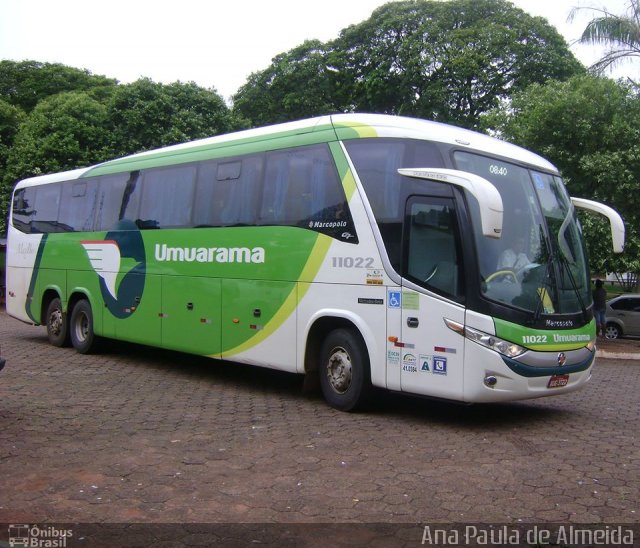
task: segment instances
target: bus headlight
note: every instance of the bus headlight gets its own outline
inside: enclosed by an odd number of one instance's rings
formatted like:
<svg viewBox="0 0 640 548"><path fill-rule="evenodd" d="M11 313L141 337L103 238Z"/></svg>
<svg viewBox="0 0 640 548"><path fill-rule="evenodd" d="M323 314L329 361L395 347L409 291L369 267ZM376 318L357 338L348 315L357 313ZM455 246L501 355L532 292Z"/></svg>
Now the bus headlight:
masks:
<svg viewBox="0 0 640 548"><path fill-rule="evenodd" d="M465 327L465 335L468 339L497 352L511 358L517 357L526 351L526 349L514 343L506 341L497 337L469 327Z"/></svg>

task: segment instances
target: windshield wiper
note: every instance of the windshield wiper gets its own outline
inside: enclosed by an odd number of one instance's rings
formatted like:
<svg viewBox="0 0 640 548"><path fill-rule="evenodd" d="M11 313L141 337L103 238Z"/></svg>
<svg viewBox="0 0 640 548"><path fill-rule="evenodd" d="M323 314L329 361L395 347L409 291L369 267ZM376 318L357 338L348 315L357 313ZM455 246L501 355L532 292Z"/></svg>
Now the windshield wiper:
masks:
<svg viewBox="0 0 640 548"><path fill-rule="evenodd" d="M549 292L546 288L552 289L552 285L549 281L551 277L551 268L554 263L555 259L553 253L549 258L547 263L543 277L541 290ZM533 325L536 324L540 316L541 310L543 307L543 303L544 297L542 292L538 292L538 298L533 318Z"/></svg>
<svg viewBox="0 0 640 548"><path fill-rule="evenodd" d="M565 235L575 211L574 206L570 206L558 232L558 244L560 251L559 256L560 274L563 278L563 273L562 268L567 273L571 286L577 298L586 322L587 316L585 305L570 267L570 258L575 264L575 257Z"/></svg>
<svg viewBox="0 0 640 548"><path fill-rule="evenodd" d="M570 268L569 261L564 256L560 256L560 266L565 270L568 275L569 280L572 288L577 298L583 314L585 321L587 320L587 313L585 304L580 293L580 291L573 275Z"/></svg>

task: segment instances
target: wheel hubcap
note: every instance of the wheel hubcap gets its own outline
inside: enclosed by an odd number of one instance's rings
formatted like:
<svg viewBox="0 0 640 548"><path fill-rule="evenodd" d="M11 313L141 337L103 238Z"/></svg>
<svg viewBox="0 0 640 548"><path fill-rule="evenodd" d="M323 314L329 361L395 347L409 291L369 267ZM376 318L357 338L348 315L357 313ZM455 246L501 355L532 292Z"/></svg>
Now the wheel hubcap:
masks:
<svg viewBox="0 0 640 548"><path fill-rule="evenodd" d="M327 366L327 378L332 389L336 392L341 394L347 391L351 383L352 377L352 366L349 355L344 348L335 348L332 352L329 358Z"/></svg>
<svg viewBox="0 0 640 548"><path fill-rule="evenodd" d="M56 309L50 314L49 319L49 328L50 332L56 336L60 334L62 329L63 323L62 312L60 309Z"/></svg>
<svg viewBox="0 0 640 548"><path fill-rule="evenodd" d="M76 336L79 341L84 342L88 336L89 328L89 324L87 316L84 314L80 314L77 320L76 325Z"/></svg>

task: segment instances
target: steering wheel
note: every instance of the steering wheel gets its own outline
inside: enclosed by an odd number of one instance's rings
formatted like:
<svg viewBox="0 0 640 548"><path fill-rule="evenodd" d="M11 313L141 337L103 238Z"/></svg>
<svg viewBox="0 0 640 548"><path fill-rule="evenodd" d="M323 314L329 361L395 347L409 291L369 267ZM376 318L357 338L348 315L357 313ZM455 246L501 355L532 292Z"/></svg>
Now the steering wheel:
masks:
<svg viewBox="0 0 640 548"><path fill-rule="evenodd" d="M486 282L490 282L495 280L500 281L507 281L510 283L518 283L518 278L515 272L512 270L504 269L506 270L499 270L493 273L486 278Z"/></svg>

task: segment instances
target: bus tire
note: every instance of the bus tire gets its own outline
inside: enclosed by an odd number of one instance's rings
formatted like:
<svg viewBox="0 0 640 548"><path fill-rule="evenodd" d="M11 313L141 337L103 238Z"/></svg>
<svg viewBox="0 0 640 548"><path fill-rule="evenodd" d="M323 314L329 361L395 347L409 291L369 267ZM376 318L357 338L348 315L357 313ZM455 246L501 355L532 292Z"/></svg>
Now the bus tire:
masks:
<svg viewBox="0 0 640 548"><path fill-rule="evenodd" d="M372 389L370 378L369 359L364 343L358 333L351 329L341 328L330 332L322 344L319 372L321 388L325 399L330 406L343 411L354 411L363 407L368 401L371 395Z"/></svg>
<svg viewBox="0 0 640 548"><path fill-rule="evenodd" d="M97 341L93 327L93 317L90 303L86 300L82 299L75 304L72 311L69 327L71 342L76 351L82 354L88 354L96 349Z"/></svg>
<svg viewBox="0 0 640 548"><path fill-rule="evenodd" d="M47 307L45 315L45 321L49 343L58 347L68 346L69 342L69 333L67 315L63 312L61 300L57 297L50 301Z"/></svg>

